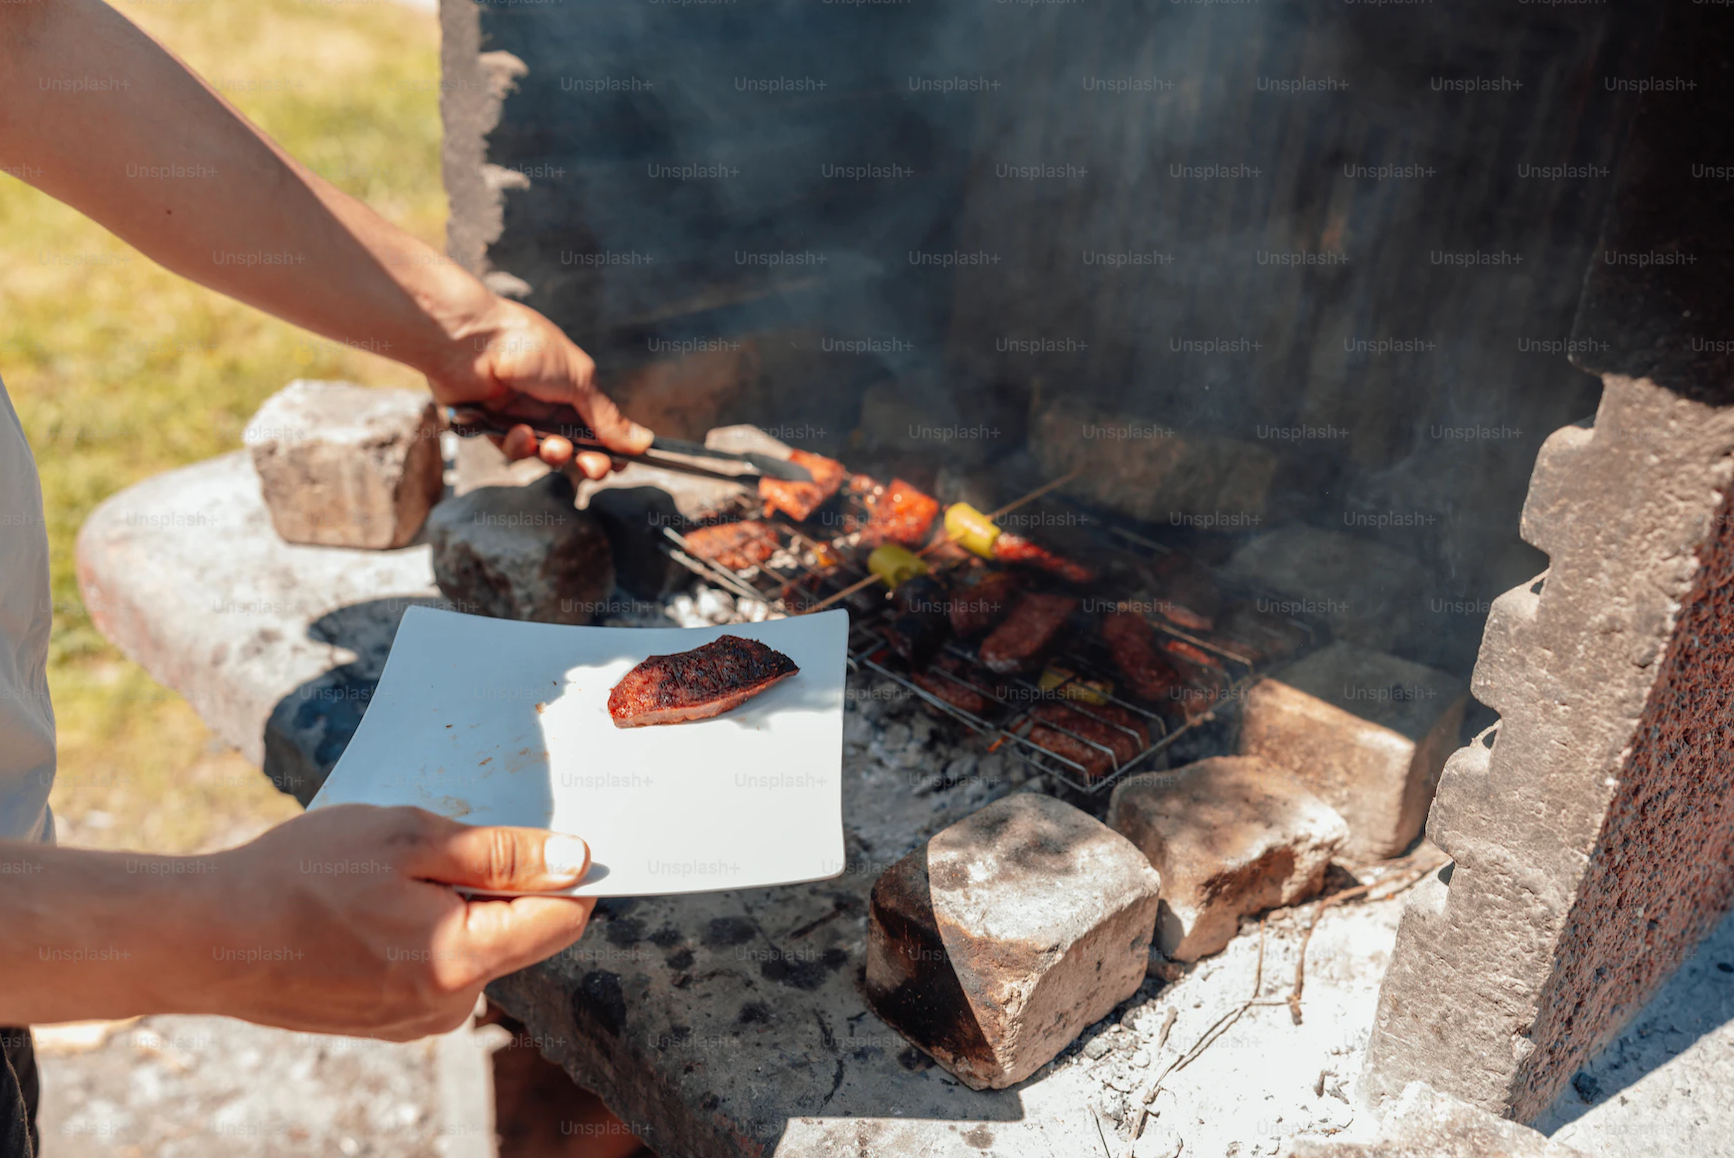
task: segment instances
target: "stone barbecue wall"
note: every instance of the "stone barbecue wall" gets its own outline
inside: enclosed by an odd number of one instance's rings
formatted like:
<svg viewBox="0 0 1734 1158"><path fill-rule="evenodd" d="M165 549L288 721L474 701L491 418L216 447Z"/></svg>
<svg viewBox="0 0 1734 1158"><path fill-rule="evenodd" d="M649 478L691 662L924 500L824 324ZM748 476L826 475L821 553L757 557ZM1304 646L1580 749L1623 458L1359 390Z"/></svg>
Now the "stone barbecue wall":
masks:
<svg viewBox="0 0 1734 1158"><path fill-rule="evenodd" d="M1734 901L1734 689L1734 344L1734 307L1725 290L1734 261L1734 190L1701 178L1734 122L1734 52L1722 17L1684 0L1670 4L1652 72L1677 79L1642 100L1576 322L1580 364L1602 376L1604 393L1593 427L1568 427L1552 434L1537 459L1523 518L1523 537L1550 557L1547 573L1495 601L1475 670L1474 693L1502 719L1447 763L1428 822L1429 835L1455 859L1451 869L1416 892L1403 918L1367 1056L1362 1091L1376 1101L1397 1097L1408 1080L1424 1080L1485 1109L1526 1120L1540 1116L1583 1063L1622 1029Z"/></svg>
<svg viewBox="0 0 1734 1158"><path fill-rule="evenodd" d="M1698 576L1676 620L1659 676L1635 730L1632 747L1616 777L1619 783L1576 900L1567 916L1558 959L1543 995L1532 1039L1544 1043L1528 1061L1513 1107L1525 1120L1540 1113L1567 1079L1618 1031L1734 902L1734 522L1734 497L1725 491L1703 550Z"/></svg>

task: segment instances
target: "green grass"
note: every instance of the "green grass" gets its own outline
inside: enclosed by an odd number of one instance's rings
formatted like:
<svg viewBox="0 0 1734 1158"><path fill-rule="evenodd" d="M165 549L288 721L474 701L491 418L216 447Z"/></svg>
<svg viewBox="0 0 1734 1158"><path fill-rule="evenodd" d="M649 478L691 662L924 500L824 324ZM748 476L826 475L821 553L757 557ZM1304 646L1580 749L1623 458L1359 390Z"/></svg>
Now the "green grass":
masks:
<svg viewBox="0 0 1734 1158"><path fill-rule="evenodd" d="M10 177L0 175L0 370L30 437L41 471L53 564L55 615L50 674L61 730L61 779L54 796L55 811L71 819L74 842L180 851L202 846L294 811L259 775L217 749L186 705L125 660L95 631L78 595L72 554L76 532L93 507L115 492L151 475L238 448L243 426L262 400L294 377L346 378L374 385L421 385L420 377L383 359L329 343L163 271L75 213ZM166 44L294 155L410 232L443 247L444 198L439 176L438 31L433 16L390 3L302 0L118 0L116 6ZM93 812L106 814L97 828L78 822Z"/></svg>

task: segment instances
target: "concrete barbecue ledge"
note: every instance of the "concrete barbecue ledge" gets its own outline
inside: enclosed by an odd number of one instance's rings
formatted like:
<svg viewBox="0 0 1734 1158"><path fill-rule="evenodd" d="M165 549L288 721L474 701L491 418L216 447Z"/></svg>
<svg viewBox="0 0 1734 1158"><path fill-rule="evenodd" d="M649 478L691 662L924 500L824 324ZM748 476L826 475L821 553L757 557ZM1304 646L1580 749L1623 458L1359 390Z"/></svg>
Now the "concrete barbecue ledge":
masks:
<svg viewBox="0 0 1734 1158"><path fill-rule="evenodd" d="M959 1085L869 1012L862 991L868 891L882 870L931 835L1019 786L1018 765L941 735L941 725L893 688L852 684L846 713L844 770L849 859L838 879L791 888L602 903L584 940L565 953L495 984L490 992L578 1082L598 1092L625 1121L651 1124L650 1144L664 1155L833 1155L840 1152L1035 1155L1100 1152L1102 1130L1119 1153L1119 1118L1152 1062L1165 1008L1179 1010L1168 1050L1188 1044L1250 987L1257 938L1245 936L1165 989L1155 978L1028 1080L1010 1090L978 1094ZM426 545L385 552L289 546L274 535L247 455L239 452L153 478L113 497L92 514L79 539L79 581L100 629L156 677L185 695L211 726L305 801L318 786L363 713L404 607L439 602ZM1247 1035L1279 1035L1255 1050L1233 1036L1176 1078L1169 1114L1188 1137L1265 1138L1345 1126L1353 1115L1336 1084L1352 1074L1396 921L1393 903L1328 915L1309 951L1308 1024L1293 1028L1284 1008L1256 1009L1242 1022ZM1269 995L1285 994L1300 916L1272 917L1265 979ZM1288 1107L1272 1119L1266 1095Z"/></svg>
<svg viewBox="0 0 1734 1158"><path fill-rule="evenodd" d="M933 719L884 687L853 683L846 710L844 776L849 859L836 880L781 889L603 903L578 946L491 986L491 996L523 1023L546 1054L629 1122L648 1124L647 1141L664 1156L892 1154L1027 1155L1127 1153L1129 1109L1150 1076L1250 994L1260 938L1248 924L1226 949L1162 986L1155 978L1028 1080L1007 1091L973 1093L944 1074L868 1011L862 989L868 891L882 870L932 834L1018 786L1001 758L946 740ZM251 758L305 771L296 792L308 797L354 731L404 606L436 601L426 546L383 552L285 546L273 533L244 452L162 475L116 495L94 512L80 538L79 578L100 627L156 677L186 695L211 726ZM1303 1025L1294 1027L1284 1006L1309 906L1267 915L1262 1005L1164 1086L1138 1155L1181 1139L1186 1153L1275 1152L1286 1137L1340 1131L1358 1117L1346 1099L1370 1029L1401 906L1387 901L1326 912L1309 947ZM1724 1084L1734 1029L1703 1013L1734 980L1717 962L1734 960L1734 922L1725 922L1674 986L1633 1025L1643 1063L1596 1062L1601 1092L1590 1106L1568 1093L1553 1113L1586 1151L1620 1155L1639 1124L1697 1144L1723 1135L1680 1086ZM309 727L280 729L288 705L319 704ZM1591 1147L1603 1130L1623 1141L1607 1151ZM1176 1016L1165 1047L1157 1048L1169 1010Z"/></svg>

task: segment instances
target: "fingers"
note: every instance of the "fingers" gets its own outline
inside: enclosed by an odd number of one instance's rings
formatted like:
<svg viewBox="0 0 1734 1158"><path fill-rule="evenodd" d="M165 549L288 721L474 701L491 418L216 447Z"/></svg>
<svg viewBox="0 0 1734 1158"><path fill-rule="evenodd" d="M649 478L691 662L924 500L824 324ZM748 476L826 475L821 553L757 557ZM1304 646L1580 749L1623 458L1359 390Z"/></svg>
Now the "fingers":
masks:
<svg viewBox="0 0 1734 1158"><path fill-rule="evenodd" d="M599 440L610 449L623 454L639 455L649 448L654 435L651 430L627 418L610 398L595 389L581 391L575 401L575 407L587 421Z"/></svg>
<svg viewBox="0 0 1734 1158"><path fill-rule="evenodd" d="M469 901L462 934L467 954L486 969L486 981L544 960L580 939L595 904L594 898L539 897L526 896L508 899L478 899Z"/></svg>
<svg viewBox="0 0 1734 1158"><path fill-rule="evenodd" d="M423 837L407 857L403 866L412 876L441 883L495 891L546 891L571 887L581 880L589 867L589 848L580 838L537 829L504 827L476 827L429 815Z"/></svg>
<svg viewBox="0 0 1734 1158"><path fill-rule="evenodd" d="M587 478L597 480L604 478L615 467L609 455L597 452L586 451L578 454L576 459L578 467Z"/></svg>
<svg viewBox="0 0 1734 1158"><path fill-rule="evenodd" d="M502 440L501 448L509 461L517 461L537 454L537 441L530 427L521 423L512 427Z"/></svg>

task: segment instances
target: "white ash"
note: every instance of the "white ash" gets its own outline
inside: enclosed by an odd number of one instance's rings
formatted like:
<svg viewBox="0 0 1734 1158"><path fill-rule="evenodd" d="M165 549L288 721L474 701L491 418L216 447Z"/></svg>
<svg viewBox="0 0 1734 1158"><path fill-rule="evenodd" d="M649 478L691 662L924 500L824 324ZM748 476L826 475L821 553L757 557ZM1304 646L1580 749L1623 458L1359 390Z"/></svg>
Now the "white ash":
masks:
<svg viewBox="0 0 1734 1158"><path fill-rule="evenodd" d="M609 612L597 620L603 626L643 628L674 626L692 628L764 621L772 616L766 602L735 595L702 582L695 582L687 591L679 592L661 602L635 600L623 592L617 592L609 604Z"/></svg>

